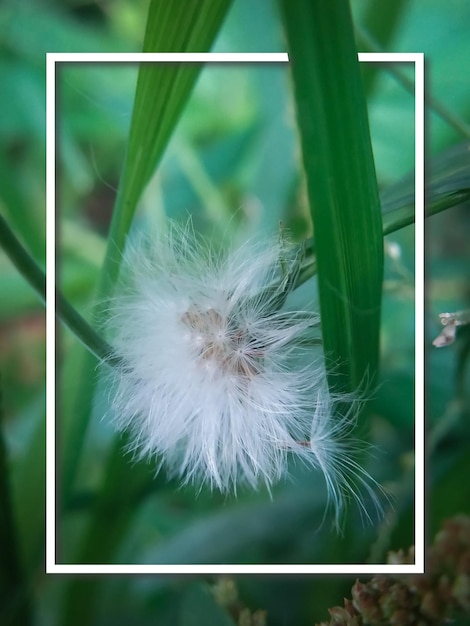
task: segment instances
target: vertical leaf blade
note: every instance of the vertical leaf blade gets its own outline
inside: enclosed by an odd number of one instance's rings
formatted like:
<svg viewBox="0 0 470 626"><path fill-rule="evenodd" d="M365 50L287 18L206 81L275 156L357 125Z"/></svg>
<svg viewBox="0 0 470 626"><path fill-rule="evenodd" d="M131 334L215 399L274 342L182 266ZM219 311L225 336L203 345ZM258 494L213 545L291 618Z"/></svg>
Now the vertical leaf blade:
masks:
<svg viewBox="0 0 470 626"><path fill-rule="evenodd" d="M143 64L139 71L126 160L119 186L99 289L98 298L102 302L109 293L118 275L121 256L139 198L158 164L180 114L201 69L200 65L179 65L151 66ZM129 470L129 461L123 457L120 440L116 440L106 467L102 488L92 510L79 550L78 561L82 563L92 560L110 561L128 527L135 511L133 496L141 492L150 478L142 463L133 473L134 481L130 482L123 501L119 473ZM203 52L209 50L232 0L192 0L182 3L177 0L151 0L143 48L144 52ZM73 456L65 468L65 494L69 497L79 459L79 451L82 445L91 409L95 383L89 376L91 361L87 358L88 377L84 378L80 397L80 412L68 440L68 451ZM89 580L71 582L65 599L64 622L71 625L89 623L99 596L99 587ZM103 530L103 513L109 511L118 506L120 511L112 540L100 541Z"/></svg>
<svg viewBox="0 0 470 626"><path fill-rule="evenodd" d="M383 267L383 249L380 204L370 139L366 105L355 44L350 9L346 0L332 0L327 6L320 0L281 0L288 43L304 166L307 179L309 201L314 227L323 340L329 368L329 384L334 390L356 391L366 378L371 381L376 375L378 361L381 293Z"/></svg>
<svg viewBox="0 0 470 626"><path fill-rule="evenodd" d="M119 188L113 223L117 223L116 232L118 245L113 245L116 252L120 251L140 197L156 168L178 119L195 83L201 69L201 64L170 63L158 64L142 63L139 70L126 160ZM215 3L210 0L192 0L182 3L175 0L151 0L143 46L143 52L206 52L211 48L232 0L219 0ZM113 279L118 270L119 257L112 255L108 267Z"/></svg>
<svg viewBox="0 0 470 626"><path fill-rule="evenodd" d="M171 65L159 66L142 64L138 78L126 160L120 181L108 241L108 245L97 291L97 313L95 317L99 322L108 296L112 289L118 275L122 252L134 216L138 201L163 152L200 71L201 65ZM143 46L144 52L187 52L208 51L212 45L232 0L221 0L214 4L211 0L191 0L183 4L177 0L151 0ZM79 403L72 423L66 424L64 452L63 491L65 501L73 485L91 409L95 383L88 375L97 362L91 355L84 358L83 375L88 376L78 394Z"/></svg>

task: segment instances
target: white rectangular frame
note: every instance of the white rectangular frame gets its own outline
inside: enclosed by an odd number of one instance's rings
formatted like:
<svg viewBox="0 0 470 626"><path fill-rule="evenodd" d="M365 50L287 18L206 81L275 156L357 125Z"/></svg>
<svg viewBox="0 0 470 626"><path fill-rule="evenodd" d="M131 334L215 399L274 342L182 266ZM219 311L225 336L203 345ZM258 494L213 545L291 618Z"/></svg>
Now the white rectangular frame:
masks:
<svg viewBox="0 0 470 626"><path fill-rule="evenodd" d="M182 565L93 564L56 564L56 529L55 386L55 191L56 63L140 63L144 62L163 63L173 62L234 63L289 63L288 53L48 53L46 65L46 125L47 129L46 156L46 267L47 271L46 292L46 411L46 573L57 574L355 574L399 574L424 573L424 307L424 53L359 53L359 62L394 63L414 63L415 70L415 334L415 563L411 565L363 564L328 565L303 564L255 565L226 564Z"/></svg>

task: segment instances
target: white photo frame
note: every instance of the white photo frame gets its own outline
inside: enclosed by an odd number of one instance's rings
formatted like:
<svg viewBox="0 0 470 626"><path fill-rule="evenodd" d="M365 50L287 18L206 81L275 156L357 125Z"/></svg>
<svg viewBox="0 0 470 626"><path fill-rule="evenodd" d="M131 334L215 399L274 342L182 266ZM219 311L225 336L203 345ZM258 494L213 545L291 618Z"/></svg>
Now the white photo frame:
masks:
<svg viewBox="0 0 470 626"><path fill-rule="evenodd" d="M398 565L378 564L286 564L272 565L250 564L246 565L234 564L141 565L135 564L61 564L56 562L56 498L55 347L55 193L56 143L55 139L56 117L56 68L59 63L183 63L187 62L208 63L289 63L288 53L47 53L46 76L46 113L47 135L46 164L46 267L47 271L46 292L46 411L46 573L57 574L307 574L424 574L424 332L424 53L358 53L359 61L367 63L413 63L415 71L415 333L415 536L415 563Z"/></svg>

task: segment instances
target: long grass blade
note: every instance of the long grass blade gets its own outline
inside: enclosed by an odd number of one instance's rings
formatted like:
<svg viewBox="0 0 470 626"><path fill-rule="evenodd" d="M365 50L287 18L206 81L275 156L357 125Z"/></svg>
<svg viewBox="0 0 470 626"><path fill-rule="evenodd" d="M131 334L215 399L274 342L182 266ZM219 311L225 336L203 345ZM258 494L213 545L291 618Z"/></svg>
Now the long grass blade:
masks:
<svg viewBox="0 0 470 626"><path fill-rule="evenodd" d="M103 304L110 293L118 275L121 257L140 195L157 165L200 70L200 66L192 65L185 67L181 65L149 66L143 64L139 71L127 155L119 186L108 240L108 244L97 293L97 308L95 317L99 322L104 312ZM209 0L198 2L194 0L183 4L175 0L151 0L143 48L144 52L186 52L207 51L211 46L230 4L230 0L223 0L215 4ZM78 395L78 405L72 421L66 424L64 438L63 497L66 502L74 481L91 410L95 381L89 379L95 364L92 357L84 360L83 375L86 379Z"/></svg>
<svg viewBox="0 0 470 626"><path fill-rule="evenodd" d="M121 254L139 197L157 165L198 74L200 65L154 67L143 65L139 72L127 157L119 187L100 292L101 298L109 293L118 273ZM76 559L85 563L93 553L95 559L109 562L129 524L134 512L132 496L151 480L148 472L142 472L142 467L130 467L128 459L123 458L122 443L116 438L116 444L111 451L100 496L96 501ZM217 3L207 0L182 3L175 0L152 0L149 10L147 26L143 47L144 51L186 52L207 51L212 44L230 4L230 0L223 0ZM65 605L65 622L70 625L88 623L93 612L97 597L94 585L87 580L70 584ZM114 507L119 507L119 519L111 543L98 541L103 527L103 511L108 512ZM115 477L124 469L137 477L123 501L119 482ZM82 442L91 406L91 391L89 386L85 404L87 412L82 411L79 427ZM68 477L69 490L78 462L76 455Z"/></svg>
<svg viewBox="0 0 470 626"><path fill-rule="evenodd" d="M117 274L122 248L139 199L146 185L153 174L201 69L201 64L150 64L142 63L139 70L126 159L119 187L115 210L113 214L111 248L108 254L104 279L113 282ZM143 46L143 52L203 52L209 50L232 0L221 0L215 3L210 0L182 2L175 1L151 0Z"/></svg>
<svg viewBox="0 0 470 626"><path fill-rule="evenodd" d="M435 157L429 159L426 184L426 217L460 204L470 199L470 143L467 141L453 146ZM385 189L381 193L381 201L383 217L384 234L388 234L414 222L414 185L415 175L413 171Z"/></svg>
<svg viewBox="0 0 470 626"><path fill-rule="evenodd" d="M380 314L383 265L383 249L380 204L370 139L366 105L355 44L350 8L346 0L332 0L327 6L320 0L281 0L293 78L297 115L314 229L323 338L330 373L329 383L332 388L350 391L357 390L366 378L370 381L374 379L378 365Z"/></svg>

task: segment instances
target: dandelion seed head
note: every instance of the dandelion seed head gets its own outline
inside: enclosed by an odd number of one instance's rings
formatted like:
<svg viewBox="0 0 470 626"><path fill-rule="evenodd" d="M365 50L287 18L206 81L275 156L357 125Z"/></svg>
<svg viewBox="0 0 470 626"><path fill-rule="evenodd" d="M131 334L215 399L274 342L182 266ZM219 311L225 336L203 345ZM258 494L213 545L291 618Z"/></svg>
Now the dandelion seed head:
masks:
<svg viewBox="0 0 470 626"><path fill-rule="evenodd" d="M123 366L113 369L112 406L116 428L132 432L131 450L139 457L150 457L184 483L207 484L224 492L234 491L243 483L257 489L263 483L269 488L286 475L289 456L293 455L323 472L330 500L337 511L341 510L344 493L353 488L354 478L366 482L365 473L349 459L350 450L342 441L350 431L351 418L335 421L331 414L333 403L328 390L322 352L310 339L318 335L318 316L310 310L288 312L284 306L299 259L298 248L280 241L249 242L222 253L195 236L190 227L180 228L172 225L166 234L153 238L142 236L128 246L123 262L123 280L109 306L108 330L113 347Z"/></svg>

